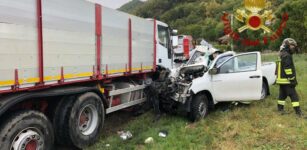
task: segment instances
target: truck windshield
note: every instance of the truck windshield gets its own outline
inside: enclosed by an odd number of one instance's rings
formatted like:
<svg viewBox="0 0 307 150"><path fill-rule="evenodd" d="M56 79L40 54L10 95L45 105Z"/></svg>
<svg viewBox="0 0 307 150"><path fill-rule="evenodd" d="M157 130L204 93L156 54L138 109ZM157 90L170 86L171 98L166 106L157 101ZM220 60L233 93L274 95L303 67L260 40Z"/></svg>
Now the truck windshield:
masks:
<svg viewBox="0 0 307 150"><path fill-rule="evenodd" d="M158 27L158 31L159 43L165 47L168 48L168 47L170 40L169 31L167 27L161 26L159 25Z"/></svg>
<svg viewBox="0 0 307 150"><path fill-rule="evenodd" d="M187 65L192 65L198 63L200 63L206 61L205 58L206 60L205 53L199 52L200 51L195 51L193 55L189 61L188 60ZM202 59L199 58L204 58Z"/></svg>
<svg viewBox="0 0 307 150"><path fill-rule="evenodd" d="M158 32L159 44L166 48L168 52L168 58L171 59L172 57L172 50L171 46L170 33L170 28L164 26L158 25Z"/></svg>

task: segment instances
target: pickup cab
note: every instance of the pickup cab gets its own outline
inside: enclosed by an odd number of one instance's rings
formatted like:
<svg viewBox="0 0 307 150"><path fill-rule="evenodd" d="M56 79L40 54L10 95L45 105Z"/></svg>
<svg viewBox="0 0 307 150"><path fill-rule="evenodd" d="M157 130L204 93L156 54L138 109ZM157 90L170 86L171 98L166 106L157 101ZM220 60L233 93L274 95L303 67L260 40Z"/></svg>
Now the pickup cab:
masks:
<svg viewBox="0 0 307 150"><path fill-rule="evenodd" d="M234 52L227 52L219 55L212 61L210 61L207 53L196 50L189 61L184 65L176 69L172 70L170 77L171 83L169 86L170 91L173 91L168 98L162 98L162 104L169 104L169 101L173 101L172 106L176 105L182 105L188 113L189 118L193 121L195 121L205 117L208 113L209 108L220 102L227 102L231 101L244 102L249 102L264 99L269 93L269 86L275 82L276 77L275 72L276 66L275 62L261 63L261 56L260 52L253 52L237 54Z"/></svg>

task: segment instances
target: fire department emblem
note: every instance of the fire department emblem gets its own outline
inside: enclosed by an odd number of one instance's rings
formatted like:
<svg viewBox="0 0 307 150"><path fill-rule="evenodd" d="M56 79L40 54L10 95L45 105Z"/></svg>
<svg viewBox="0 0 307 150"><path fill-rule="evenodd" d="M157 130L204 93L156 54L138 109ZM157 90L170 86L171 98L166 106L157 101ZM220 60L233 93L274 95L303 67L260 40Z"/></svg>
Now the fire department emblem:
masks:
<svg viewBox="0 0 307 150"><path fill-rule="evenodd" d="M271 3L270 2L266 2L266 0L244 0L245 9L240 9L236 10L235 17L237 20L243 23L245 23L245 25L239 28L238 31L240 33L248 29L251 30L255 31L261 29L266 33L270 33L273 31L266 25L270 25L274 17L272 10L266 10L267 7L268 9L271 5Z"/></svg>

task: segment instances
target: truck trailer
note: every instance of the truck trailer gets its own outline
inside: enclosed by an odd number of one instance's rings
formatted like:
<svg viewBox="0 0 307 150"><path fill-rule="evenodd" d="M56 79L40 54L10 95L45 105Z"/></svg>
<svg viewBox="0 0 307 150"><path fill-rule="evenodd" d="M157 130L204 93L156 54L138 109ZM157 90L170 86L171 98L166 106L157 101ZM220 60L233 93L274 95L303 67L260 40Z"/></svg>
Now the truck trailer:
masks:
<svg viewBox="0 0 307 150"><path fill-rule="evenodd" d="M0 119L0 150L44 150L53 149L54 143L66 145L73 145L79 148L84 148L96 142L103 126L106 114L142 103L146 100L143 90L151 82L151 78L159 65L169 68L172 66L172 55L171 32L168 25L154 19L145 19L104 7L99 4L82 0L0 0Z"/></svg>

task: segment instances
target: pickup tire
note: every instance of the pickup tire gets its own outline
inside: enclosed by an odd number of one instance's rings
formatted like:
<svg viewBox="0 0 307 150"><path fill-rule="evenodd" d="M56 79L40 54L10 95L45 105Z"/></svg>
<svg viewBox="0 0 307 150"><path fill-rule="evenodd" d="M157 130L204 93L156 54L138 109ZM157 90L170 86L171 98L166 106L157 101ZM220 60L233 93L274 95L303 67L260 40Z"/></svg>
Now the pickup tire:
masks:
<svg viewBox="0 0 307 150"><path fill-rule="evenodd" d="M264 81L262 85L261 96L261 100L264 100L268 95L268 86Z"/></svg>
<svg viewBox="0 0 307 150"><path fill-rule="evenodd" d="M208 99L206 95L202 94L197 94L192 100L191 104L191 108L189 113L188 116L190 120L194 122L197 121L198 121L203 118L207 116L208 114Z"/></svg>
<svg viewBox="0 0 307 150"><path fill-rule="evenodd" d="M0 149L7 150L12 150L10 149L18 150L22 149L31 150L38 149L51 150L53 149L54 135L52 125L48 119L43 113L35 111L29 110L23 110L25 111L20 111L12 114L6 119L2 121L3 123L0 128L1 129L0 134L1 135L0 144L1 145Z"/></svg>
<svg viewBox="0 0 307 150"><path fill-rule="evenodd" d="M97 141L104 122L105 115L104 108L101 98L97 94L92 92L89 92L76 97L73 96L65 100L58 105L57 111L55 115L54 124L58 124L56 128L56 135L60 137L56 140L61 144L71 144L81 149L85 148L93 144Z"/></svg>

